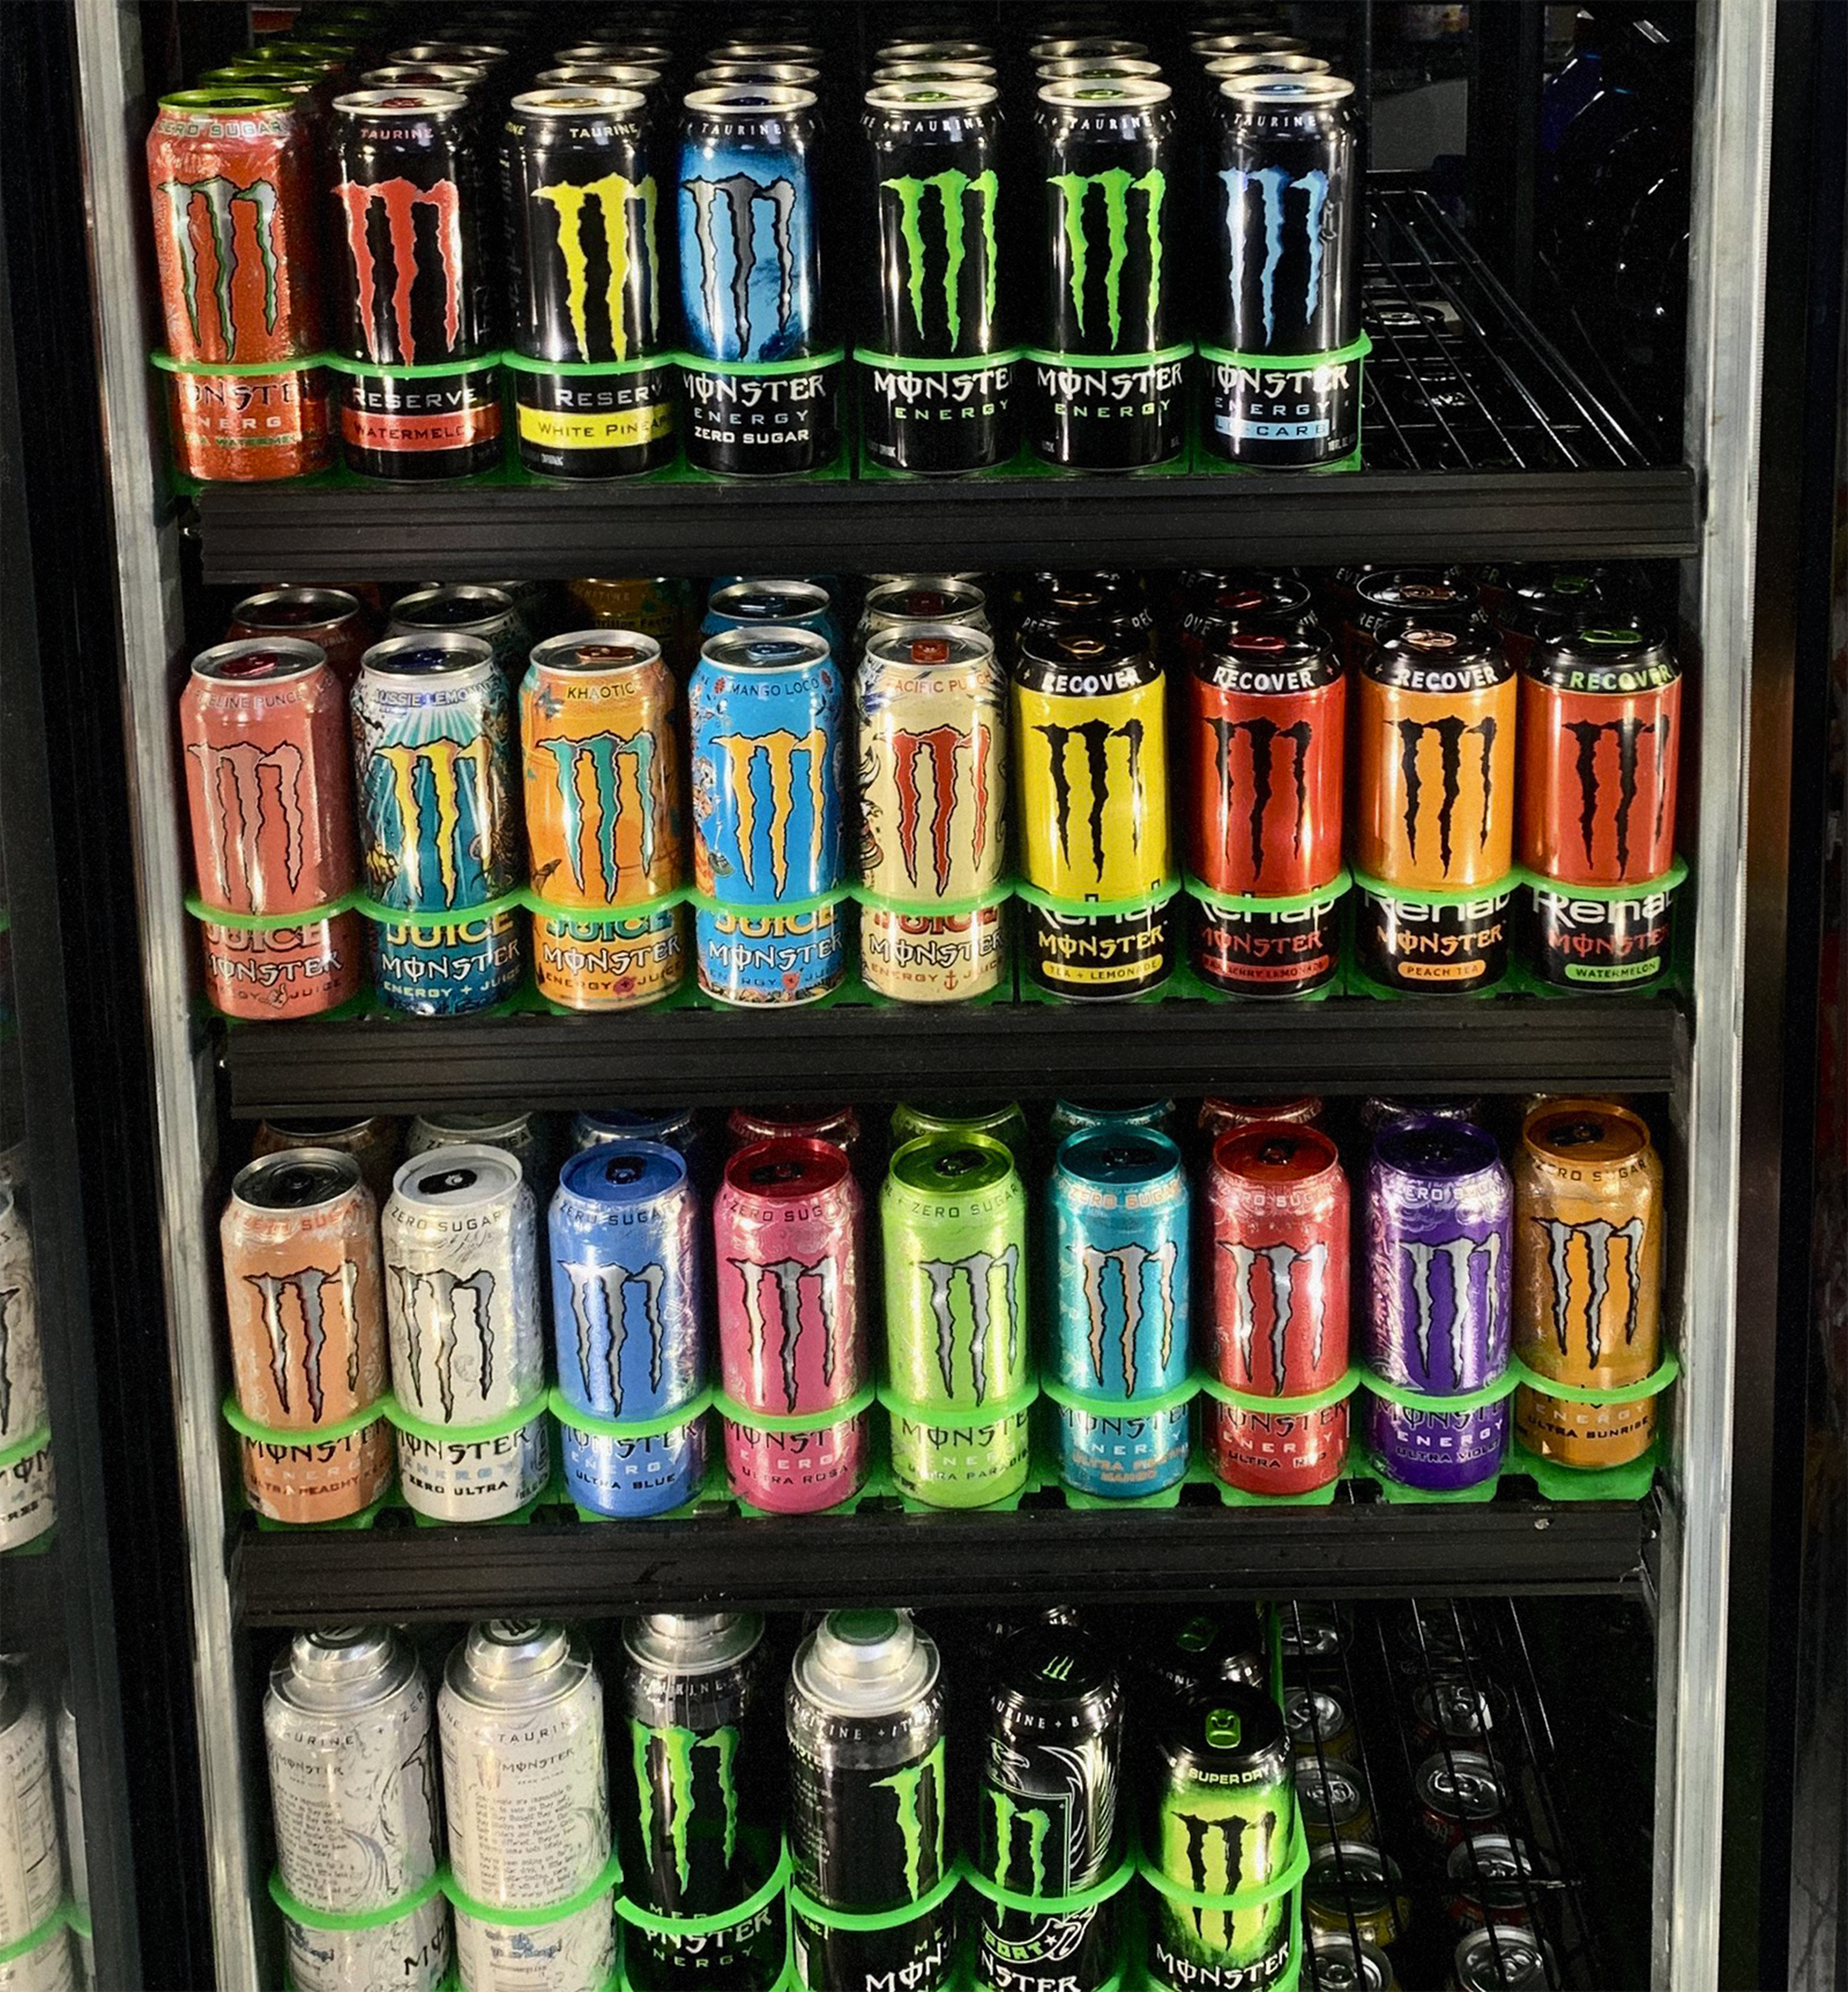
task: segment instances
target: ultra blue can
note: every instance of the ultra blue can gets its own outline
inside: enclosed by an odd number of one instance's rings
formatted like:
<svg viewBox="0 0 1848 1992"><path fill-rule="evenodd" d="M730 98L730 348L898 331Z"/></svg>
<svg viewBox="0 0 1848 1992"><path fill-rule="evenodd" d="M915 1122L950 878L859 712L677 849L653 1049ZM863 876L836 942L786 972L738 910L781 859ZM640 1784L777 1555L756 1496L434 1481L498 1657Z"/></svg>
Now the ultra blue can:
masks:
<svg viewBox="0 0 1848 1992"><path fill-rule="evenodd" d="M1173 1139L1154 1129L1116 1124L1070 1134L1058 1148L1050 1188L1056 1312L1051 1366L1061 1390L1084 1398L1095 1410L1059 1407L1061 1477L1081 1492L1129 1498L1158 1492L1178 1482L1187 1467L1189 1414L1185 1404L1155 1416L1124 1415L1115 1407L1177 1388L1189 1374L1189 1194L1180 1151Z"/></svg>
<svg viewBox="0 0 1848 1992"><path fill-rule="evenodd" d="M643 1421L668 1415L694 1400L705 1382L697 1198L683 1156L663 1142L634 1141L601 1143L576 1154L565 1163L548 1215L554 1321L559 1391L569 1405L613 1421ZM703 1420L700 1417L651 1438L619 1438L562 1427L562 1455L568 1489L578 1505L602 1513L636 1516L658 1513L689 1499L704 1465Z"/></svg>
<svg viewBox="0 0 1848 1992"><path fill-rule="evenodd" d="M836 657L842 650L840 628L828 587L814 578L742 578L712 587L702 627L702 637L709 637L729 629L761 627L771 625L802 629L824 637Z"/></svg>
<svg viewBox="0 0 1848 1992"><path fill-rule="evenodd" d="M678 1151L687 1162L689 1177L697 1189L708 1186L714 1159L710 1143L695 1109L685 1107L676 1109L623 1109L582 1110L574 1114L570 1131L570 1146L573 1153L602 1144L641 1141L662 1142Z"/></svg>
<svg viewBox="0 0 1848 1992"><path fill-rule="evenodd" d="M701 987L706 993L737 1004L784 1005L814 1001L837 985L845 969L845 933L838 902L793 914L781 911L835 891L843 882L844 682L826 641L809 631L773 626L722 632L706 640L689 687L695 885L726 910L697 909L695 934Z"/></svg>

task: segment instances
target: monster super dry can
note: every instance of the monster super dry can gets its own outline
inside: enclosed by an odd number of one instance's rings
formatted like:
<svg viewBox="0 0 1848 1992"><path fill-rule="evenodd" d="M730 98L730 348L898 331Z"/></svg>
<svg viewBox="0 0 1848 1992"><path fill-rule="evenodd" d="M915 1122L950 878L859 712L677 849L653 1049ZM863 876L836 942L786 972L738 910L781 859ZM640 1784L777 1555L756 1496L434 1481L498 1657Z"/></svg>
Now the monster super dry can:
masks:
<svg viewBox="0 0 1848 1992"><path fill-rule="evenodd" d="M790 1750L790 1843L798 1886L823 1907L854 1912L885 1912L918 1901L936 1888L945 1873L946 1703L937 1646L902 1612L869 1610L830 1612L797 1650L784 1702ZM798 1978L815 1992L875 1992L881 1986L903 1985L910 1992L937 1992L954 1982L954 1917L947 1902L910 1921L867 1931L822 1923L794 1908L793 1933Z"/></svg>
<svg viewBox="0 0 1848 1992"><path fill-rule="evenodd" d="M784 1431L727 1418L724 1423L727 1466L733 1491L753 1506L774 1512L804 1513L835 1506L857 1490L866 1474L869 1448L867 1413L828 1423L827 1414L861 1392L869 1376L866 1332L860 1312L863 1203L845 1151L824 1140L788 1138L757 1142L732 1156L712 1210L721 1365L726 1394L746 1413L815 1418L812 1429Z"/></svg>
<svg viewBox="0 0 1848 1992"><path fill-rule="evenodd" d="M692 1401L705 1382L697 1200L683 1156L661 1142L632 1141L599 1143L565 1162L548 1217L558 1389L569 1405L605 1420L634 1422L667 1417ZM680 1506L691 1498L705 1470L705 1425L698 1415L662 1434L631 1439L562 1426L564 1472L574 1502L598 1513L647 1516Z"/></svg>
<svg viewBox="0 0 1848 1992"><path fill-rule="evenodd" d="M0 1181L0 1449L11 1451L36 1435L39 1442L0 1472L0 1550L12 1549L44 1533L56 1520L53 1459L47 1424L43 1344L32 1245L14 1187Z"/></svg>
<svg viewBox="0 0 1848 1992"><path fill-rule="evenodd" d="M904 1492L935 1506L979 1506L1016 1493L1024 1484L1028 1465L1028 1413L1017 1401L1030 1383L1031 1353L1026 1325L1026 1192L1006 1148L982 1135L955 1134L909 1141L893 1155L881 1200L888 1366L895 1399L890 1424L893 1474ZM999 1417L984 1417L990 1407L1011 1404Z"/></svg>
<svg viewBox="0 0 1848 1992"><path fill-rule="evenodd" d="M227 634L227 640L251 638L286 638L312 644L322 650L326 663L343 686L350 687L358 674L364 653L371 640L370 617L357 596L344 590L308 585L264 590L237 602Z"/></svg>

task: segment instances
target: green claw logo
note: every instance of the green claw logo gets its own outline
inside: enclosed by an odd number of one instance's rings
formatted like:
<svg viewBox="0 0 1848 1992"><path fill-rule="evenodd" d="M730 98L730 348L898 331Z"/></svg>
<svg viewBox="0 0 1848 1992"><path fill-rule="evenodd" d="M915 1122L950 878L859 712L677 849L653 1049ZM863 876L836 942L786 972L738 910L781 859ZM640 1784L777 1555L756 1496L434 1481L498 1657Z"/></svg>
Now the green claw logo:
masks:
<svg viewBox="0 0 1848 1992"><path fill-rule="evenodd" d="M177 256L186 310L193 341L200 344L200 259L192 231L195 201L203 204L213 252L213 292L224 356L229 360L239 357L232 296L240 257L236 234L237 210L241 204L248 208L253 218L254 243L264 277L264 322L266 332L275 333L279 314L278 264L274 231L279 196L274 184L261 179L242 189L221 176L191 182L175 179L159 182L159 189L169 200L169 238Z"/></svg>
<svg viewBox="0 0 1848 1992"><path fill-rule="evenodd" d="M709 1752L724 1813L723 1858L728 1873L735 1861L738 1825L738 1799L734 1769L740 1732L729 1725L707 1734L676 1725L658 1728L631 1721L632 1747L644 1854L651 1871L658 1868L664 1852L670 1855L679 1891L683 1895L691 1885L692 1857L691 1831L695 1813L695 1782L699 1753Z"/></svg>
<svg viewBox="0 0 1848 1992"><path fill-rule="evenodd" d="M944 321L951 344L961 343L961 277L968 255L965 202L972 193L977 203L982 243L983 309L987 320L992 321L996 309L997 175L992 168L972 176L953 169L922 179L904 177L882 181L881 186L895 194L899 205L899 226L906 250L907 288L914 328L920 339L926 337L926 286L930 260L922 227L927 200L934 195L941 210L944 251L942 286Z"/></svg>
<svg viewBox="0 0 1848 1992"><path fill-rule="evenodd" d="M944 1770L944 1745L940 1740L924 1759L873 1783L873 1789L892 1791L896 1805L896 1824L904 1844L906 1887L909 1899L917 1900L937 1881L942 1871L942 1796ZM927 1857L926 1810L930 1818L928 1860Z"/></svg>
<svg viewBox="0 0 1848 1992"><path fill-rule="evenodd" d="M988 1792L994 1809L997 1879L1004 1881L1013 1868L1014 1831L1016 1822L1025 1830L1028 1881L1023 1892L1040 1897L1047 1893L1045 1850L1052 1823L1049 1812L1040 1806L1019 1805L1011 1793L991 1784Z"/></svg>
<svg viewBox="0 0 1848 1992"><path fill-rule="evenodd" d="M1112 351L1120 346L1122 329L1121 287L1129 249L1129 195L1135 191L1143 194L1143 227L1148 270L1146 312L1151 326L1158 316L1163 258L1161 219L1166 194L1166 176L1156 168L1138 176L1118 167L1092 175L1064 174L1049 176L1048 184L1057 189L1061 197L1063 229L1069 261L1069 288L1081 336L1085 333L1085 294L1091 260L1087 219L1092 188L1102 190L1108 257L1103 282Z"/></svg>

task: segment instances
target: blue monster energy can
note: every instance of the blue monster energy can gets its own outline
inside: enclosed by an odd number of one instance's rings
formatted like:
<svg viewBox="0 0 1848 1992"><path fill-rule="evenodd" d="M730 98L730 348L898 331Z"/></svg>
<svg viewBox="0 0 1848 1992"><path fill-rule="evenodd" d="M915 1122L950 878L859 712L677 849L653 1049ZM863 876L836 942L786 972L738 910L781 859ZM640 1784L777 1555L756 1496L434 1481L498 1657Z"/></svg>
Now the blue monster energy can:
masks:
<svg viewBox="0 0 1848 1992"><path fill-rule="evenodd" d="M1128 1127L1151 1131L1172 1137L1176 1131L1176 1105L1171 1098L1122 1103L1086 1100L1059 1099L1054 1102L1050 1114L1049 1131L1055 1149L1072 1133L1105 1128Z"/></svg>
<svg viewBox="0 0 1848 1992"><path fill-rule="evenodd" d="M813 1001L832 991L845 973L845 948L838 902L812 905L843 882L843 682L826 640L809 631L776 626L723 631L706 640L689 689L696 886L720 906L697 911L695 931L699 982L704 993L737 1005L793 1005Z"/></svg>
<svg viewBox="0 0 1848 1992"><path fill-rule="evenodd" d="M1189 1209L1187 1180L1179 1148L1168 1136L1153 1131L1119 1124L1070 1135L1059 1148L1051 1184L1056 1301L1053 1360L1057 1380L1064 1390L1098 1404L1095 1411L1060 1404L1061 1471L1067 1484L1088 1495L1130 1497L1160 1492L1180 1480L1188 1463L1190 1413L1186 1404L1151 1415L1114 1414L1111 1405L1167 1392L1184 1382L1188 1373Z"/></svg>
<svg viewBox="0 0 1848 1992"><path fill-rule="evenodd" d="M815 579L743 578L713 586L701 629L702 639L733 628L760 628L767 625L804 629L822 637L837 657L842 650L841 634L829 588Z"/></svg>
<svg viewBox="0 0 1848 1992"><path fill-rule="evenodd" d="M677 1108L609 1108L579 1110L573 1116L569 1131L569 1145L572 1152L618 1141L649 1141L663 1142L678 1151L687 1163L690 1180L697 1189L708 1189L716 1163L707 1134L695 1108L683 1107Z"/></svg>
<svg viewBox="0 0 1848 1992"><path fill-rule="evenodd" d="M692 1402L705 1381L697 1200L683 1156L662 1142L637 1141L599 1143L566 1161L548 1215L558 1389L569 1405L607 1421L642 1422L668 1416ZM691 1499L704 1473L705 1420L697 1414L664 1432L634 1439L584 1431L563 1421L562 1452L567 1489L577 1506L603 1514L633 1517L664 1512Z"/></svg>
<svg viewBox="0 0 1848 1992"><path fill-rule="evenodd" d="M374 975L379 994L393 1007L422 1015L449 1015L482 1008L511 994L523 973L522 920L517 909L480 911L521 882L511 694L487 642L466 633L433 632L390 638L367 650L352 696L351 714L360 841L367 888L374 900L399 917L374 925Z"/></svg>

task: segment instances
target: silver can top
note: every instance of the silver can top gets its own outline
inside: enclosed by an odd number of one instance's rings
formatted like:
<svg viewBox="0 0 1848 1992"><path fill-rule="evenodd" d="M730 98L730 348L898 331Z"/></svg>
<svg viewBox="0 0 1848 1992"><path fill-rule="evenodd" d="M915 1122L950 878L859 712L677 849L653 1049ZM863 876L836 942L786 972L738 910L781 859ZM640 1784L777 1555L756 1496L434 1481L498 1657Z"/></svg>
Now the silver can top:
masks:
<svg viewBox="0 0 1848 1992"><path fill-rule="evenodd" d="M466 107L467 99L461 92L412 86L364 90L342 95L334 101L335 111L351 118L399 121L415 115L434 116L461 112Z"/></svg>
<svg viewBox="0 0 1848 1992"><path fill-rule="evenodd" d="M832 653L827 640L816 633L792 626L762 625L722 630L705 640L701 649L702 662L720 670L733 672L807 669L828 662Z"/></svg>
<svg viewBox="0 0 1848 1992"><path fill-rule="evenodd" d="M993 663L995 653L992 638L985 631L968 625L932 622L905 622L900 626L876 628L869 636L865 652L866 664L906 672L964 670Z"/></svg>
<svg viewBox="0 0 1848 1992"><path fill-rule="evenodd" d="M815 92L774 85L743 83L716 86L689 91L682 101L688 111L726 118L788 117L814 109L818 100Z"/></svg>
<svg viewBox="0 0 1848 1992"><path fill-rule="evenodd" d="M1242 108L1260 110L1330 110L1343 107L1355 94L1352 81L1331 74L1284 73L1268 70L1231 75L1219 79L1219 94Z"/></svg>
<svg viewBox="0 0 1848 1992"><path fill-rule="evenodd" d="M916 1629L907 1612L880 1608L831 1612L798 1649L791 1677L804 1697L829 1713L849 1716L875 1716L900 1711L927 1696L938 1679L941 1661L934 1641Z"/></svg>
<svg viewBox="0 0 1848 1992"><path fill-rule="evenodd" d="M469 1144L443 1146L418 1152L400 1166L394 1178L392 1201L418 1213L439 1214L471 1211L499 1206L517 1194L524 1179L516 1160L503 1149L484 1144Z"/></svg>
<svg viewBox="0 0 1848 1992"><path fill-rule="evenodd" d="M515 613L514 601L504 590L487 584L436 584L404 595L392 605L390 612L391 633L408 631L473 631L500 623Z"/></svg>
<svg viewBox="0 0 1848 1992"><path fill-rule="evenodd" d="M413 1120L408 1139L408 1148L415 1153L459 1141L479 1143L507 1141L529 1137L533 1117L526 1112L509 1115L502 1110L446 1110L417 1116Z"/></svg>
<svg viewBox="0 0 1848 1992"><path fill-rule="evenodd" d="M229 641L210 646L194 659L191 668L193 677L224 684L272 684L306 674L326 662L321 646L301 638L261 636Z"/></svg>
<svg viewBox="0 0 1848 1992"><path fill-rule="evenodd" d="M490 644L481 637L450 627L389 636L367 649L362 659L362 677L412 680L422 684L449 682L463 683L494 674L494 653Z"/></svg>
<svg viewBox="0 0 1848 1992"><path fill-rule="evenodd" d="M972 81L905 80L881 83L865 94L864 102L869 109L882 113L968 114L982 111L998 101L999 91L992 84Z"/></svg>
<svg viewBox="0 0 1848 1992"><path fill-rule="evenodd" d="M1485 1755L1474 1751L1453 1750L1430 1756L1418 1766L1414 1775L1415 1798L1450 1816L1478 1822L1498 1819L1507 1806L1505 1786L1492 1761Z"/></svg>
<svg viewBox="0 0 1848 1992"><path fill-rule="evenodd" d="M418 1670L415 1656L409 1646L387 1626L343 1626L299 1632L271 1669L271 1693L282 1705L305 1713L350 1715L384 1702L398 1692Z"/></svg>
<svg viewBox="0 0 1848 1992"><path fill-rule="evenodd" d="M1348 1929L1313 1929L1308 1937L1313 1955L1310 1976L1320 1992L1385 1992L1395 1983L1389 1960L1378 1947Z"/></svg>
<svg viewBox="0 0 1848 1992"><path fill-rule="evenodd" d="M619 629L581 630L546 639L534 647L529 660L534 668L582 675L610 674L659 663L661 649L658 641L641 633Z"/></svg>
<svg viewBox="0 0 1848 1992"><path fill-rule="evenodd" d="M290 629L338 622L360 614L358 599L346 590L315 586L292 586L262 591L241 599L233 609L233 621L279 634Z"/></svg>
<svg viewBox="0 0 1848 1992"><path fill-rule="evenodd" d="M1556 1982L1550 1969L1550 1954L1543 1943L1527 1929L1505 1925L1491 1925L1468 1934L1459 1943L1455 1953L1454 1980L1459 1992L1544 1992Z"/></svg>
<svg viewBox="0 0 1848 1992"><path fill-rule="evenodd" d="M309 1147L288 1150L254 1159L237 1172L232 1185L233 1201L261 1210L302 1213L330 1206L364 1185L359 1161L352 1155L334 1149Z"/></svg>
<svg viewBox="0 0 1848 1992"><path fill-rule="evenodd" d="M1167 83L1141 77L1108 77L1102 79L1066 79L1042 84L1036 93L1039 101L1062 109L1095 109L1152 110L1170 101L1172 89Z"/></svg>
<svg viewBox="0 0 1848 1992"><path fill-rule="evenodd" d="M450 1654L445 1670L446 1689L453 1697L489 1710L527 1710L562 1699L573 1692L592 1670L588 1651L562 1624L528 1620L500 1619L475 1624Z"/></svg>
<svg viewBox="0 0 1848 1992"><path fill-rule="evenodd" d="M518 94L511 99L510 110L524 116L543 118L603 118L613 119L640 116L647 109L647 97L640 90L573 80Z"/></svg>
<svg viewBox="0 0 1848 1992"><path fill-rule="evenodd" d="M736 1663L755 1649L763 1638L764 1626L761 1615L753 1612L652 1613L627 1621L623 1631L625 1650L638 1664L658 1672L693 1675L714 1673Z"/></svg>

